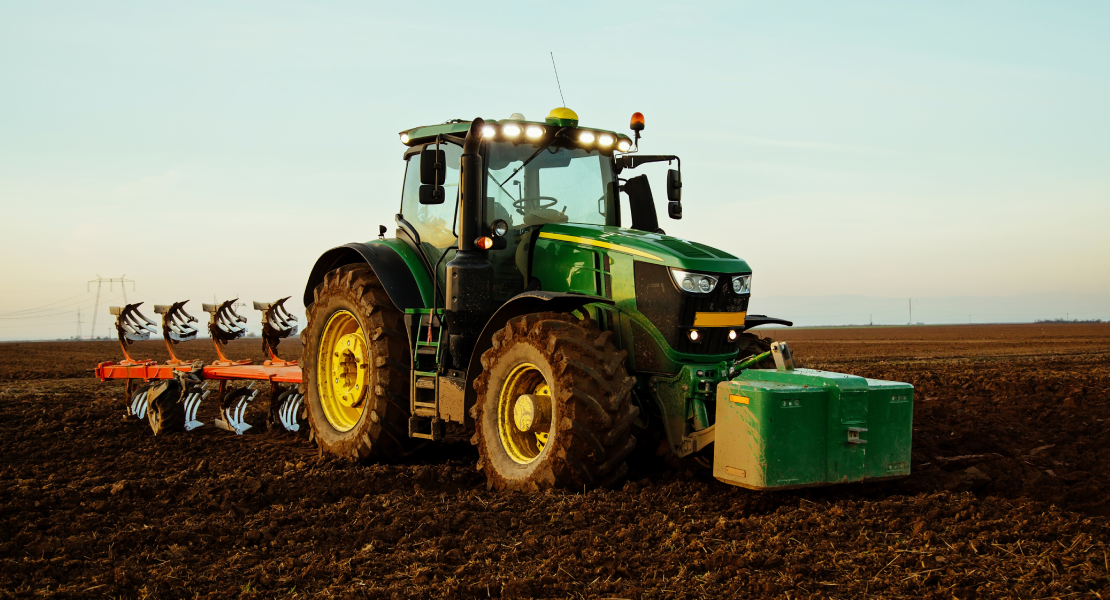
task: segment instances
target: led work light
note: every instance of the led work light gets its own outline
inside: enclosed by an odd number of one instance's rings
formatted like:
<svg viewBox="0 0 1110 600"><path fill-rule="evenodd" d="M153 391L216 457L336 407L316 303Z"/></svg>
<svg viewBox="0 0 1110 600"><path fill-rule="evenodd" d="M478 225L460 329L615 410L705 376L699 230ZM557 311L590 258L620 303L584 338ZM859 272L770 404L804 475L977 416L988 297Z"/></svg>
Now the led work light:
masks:
<svg viewBox="0 0 1110 600"><path fill-rule="evenodd" d="M737 294L746 294L750 293L751 287L751 274L747 275L734 276L732 282L734 292Z"/></svg>
<svg viewBox="0 0 1110 600"><path fill-rule="evenodd" d="M701 294L705 294L711 292L716 286L718 279L716 276L688 272L672 268L670 271L673 279L680 289L690 293Z"/></svg>

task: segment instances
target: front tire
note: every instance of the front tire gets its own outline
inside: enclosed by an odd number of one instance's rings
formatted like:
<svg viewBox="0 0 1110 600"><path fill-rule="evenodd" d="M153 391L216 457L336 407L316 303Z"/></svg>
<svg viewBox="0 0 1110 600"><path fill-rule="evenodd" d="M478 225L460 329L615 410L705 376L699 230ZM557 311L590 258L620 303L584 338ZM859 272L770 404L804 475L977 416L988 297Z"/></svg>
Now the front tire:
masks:
<svg viewBox="0 0 1110 600"><path fill-rule="evenodd" d="M483 371L474 384L478 399L471 412L477 430L471 442L479 448L479 468L485 472L489 486L494 489L535 491L541 489L594 487L613 484L627 476L626 458L637 445L630 428L640 410L630 402L635 379L626 373L627 351L615 349L611 332L601 332L591 319L580 320L566 314L548 312L515 317L492 337L492 347L482 354Z"/></svg>
<svg viewBox="0 0 1110 600"><path fill-rule="evenodd" d="M369 266L360 264L343 266L328 273L314 291L314 302L307 310L307 324L302 334L303 348L302 358L303 390L309 423L314 438L322 452L355 460L400 458L407 444L409 362L402 315L392 303Z"/></svg>

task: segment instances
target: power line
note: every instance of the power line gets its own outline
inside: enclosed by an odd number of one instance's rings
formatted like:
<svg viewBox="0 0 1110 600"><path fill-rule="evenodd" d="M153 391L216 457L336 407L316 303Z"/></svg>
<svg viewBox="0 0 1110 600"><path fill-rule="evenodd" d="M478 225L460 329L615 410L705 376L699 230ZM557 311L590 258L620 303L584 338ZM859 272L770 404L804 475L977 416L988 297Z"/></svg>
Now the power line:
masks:
<svg viewBox="0 0 1110 600"><path fill-rule="evenodd" d="M94 310L92 328L90 334L90 339L95 339L95 330L97 311L99 307L99 301L103 282L108 282L110 287L110 291L113 291L113 286L115 282L120 282L123 293L125 305L127 303L126 292L126 283L132 283L134 292L135 286L135 281L127 279L122 275L118 278L103 278L97 275L97 279L87 282L87 292L89 285L94 282L98 284L96 300L94 306Z"/></svg>
<svg viewBox="0 0 1110 600"><path fill-rule="evenodd" d="M10 317L0 317L0 320L8 321L11 320L22 320L35 319L48 318L60 316L68 316L72 314L72 308L59 312L47 314ZM90 308L87 304L77 308Z"/></svg>
<svg viewBox="0 0 1110 600"><path fill-rule="evenodd" d="M64 307L53 306L90 293L88 291L83 293L38 307L18 310L5 313L0 313L0 317L30 312L36 312L42 310L50 310ZM71 306L74 304L66 305L67 306Z"/></svg>
<svg viewBox="0 0 1110 600"><path fill-rule="evenodd" d="M88 310L94 307L93 299L89 299L84 301L57 308L55 312L40 314L34 314L10 316L0 316L0 323L7 321L15 321L40 319L71 315L74 309ZM104 295L105 302L115 301L123 297L122 294L115 292L106 292Z"/></svg>

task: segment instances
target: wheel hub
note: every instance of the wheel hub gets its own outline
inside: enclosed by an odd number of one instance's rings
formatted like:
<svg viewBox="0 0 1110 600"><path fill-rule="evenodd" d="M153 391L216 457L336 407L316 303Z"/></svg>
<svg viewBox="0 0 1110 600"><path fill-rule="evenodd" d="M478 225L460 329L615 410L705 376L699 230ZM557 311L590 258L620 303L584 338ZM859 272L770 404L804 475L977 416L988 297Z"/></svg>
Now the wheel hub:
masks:
<svg viewBox="0 0 1110 600"><path fill-rule="evenodd" d="M549 441L552 405L550 387L541 371L532 363L525 363L515 367L506 378L499 395L498 410L498 431L502 446L508 456L517 464L529 464L537 459Z"/></svg>
<svg viewBox="0 0 1110 600"><path fill-rule="evenodd" d="M365 396L364 376L367 368L365 356L365 347L360 329L356 332L343 335L338 341L338 350L333 352L334 359L332 372L333 383L338 393L338 399L341 404L348 407L356 407L362 404Z"/></svg>
<svg viewBox="0 0 1110 600"><path fill-rule="evenodd" d="M317 386L322 408L329 423L339 431L350 431L362 417L369 380L369 355L364 333L354 315L347 310L340 310L330 317L320 338L317 359Z"/></svg>

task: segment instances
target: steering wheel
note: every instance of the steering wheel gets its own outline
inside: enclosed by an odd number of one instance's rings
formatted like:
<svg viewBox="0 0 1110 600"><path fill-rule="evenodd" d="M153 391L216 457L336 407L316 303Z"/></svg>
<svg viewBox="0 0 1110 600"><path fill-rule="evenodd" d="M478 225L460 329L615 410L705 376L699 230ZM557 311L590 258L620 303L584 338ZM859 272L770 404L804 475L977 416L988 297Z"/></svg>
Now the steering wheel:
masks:
<svg viewBox="0 0 1110 600"><path fill-rule="evenodd" d="M524 215L525 213L525 202L536 201L539 205L530 207L529 210L544 209L550 208L558 203L558 199L553 197L545 196L537 196L535 197L527 197L518 199L513 201L513 206L519 214Z"/></svg>

